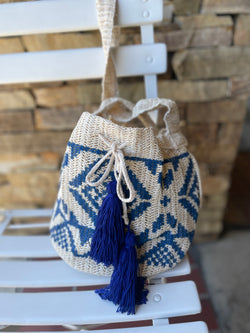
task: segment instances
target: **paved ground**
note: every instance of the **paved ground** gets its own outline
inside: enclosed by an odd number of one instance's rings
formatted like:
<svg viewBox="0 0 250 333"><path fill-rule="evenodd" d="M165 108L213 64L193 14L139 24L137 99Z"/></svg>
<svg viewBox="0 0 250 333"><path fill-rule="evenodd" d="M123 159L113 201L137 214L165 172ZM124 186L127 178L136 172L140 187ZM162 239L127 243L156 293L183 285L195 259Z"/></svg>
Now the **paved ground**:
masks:
<svg viewBox="0 0 250 333"><path fill-rule="evenodd" d="M208 291L214 307L217 317L217 321L221 329L221 333L250 333L250 231L232 231L222 237L223 238L214 242L205 243L195 246L194 251L195 255L198 255L207 285Z"/></svg>

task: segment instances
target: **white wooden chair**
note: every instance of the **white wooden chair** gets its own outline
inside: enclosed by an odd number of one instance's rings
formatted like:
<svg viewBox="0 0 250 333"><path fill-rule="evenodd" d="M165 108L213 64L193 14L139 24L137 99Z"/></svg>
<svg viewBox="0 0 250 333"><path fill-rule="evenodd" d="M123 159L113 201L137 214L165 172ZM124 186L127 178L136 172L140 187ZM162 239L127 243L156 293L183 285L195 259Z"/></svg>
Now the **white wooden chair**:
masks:
<svg viewBox="0 0 250 333"><path fill-rule="evenodd" d="M132 321L153 320L153 326L140 328L112 329L112 333L125 332L134 332L203 333L208 332L205 322L197 322L169 325L168 318L200 313L201 307L195 283L190 281L174 283L155 283L160 281L165 282L168 277L190 274L190 266L187 258L172 271L155 276L151 281L148 305L140 305L135 316L130 316L116 313L113 303L101 301L93 291L80 291L75 287L84 286L94 286L109 283L108 278L90 275L75 271L58 258L52 246L48 235L24 236L13 236L5 234L7 230L20 229L48 228L48 221L51 213L51 209L37 209L33 210L13 210L4 212L0 228L0 328L16 325L61 325L76 330L83 326ZM97 78L102 78L104 70L104 56L101 48L66 50L0 55L0 84L32 82L42 82ZM120 26L141 26L142 45L122 46L116 50L115 59L118 76L128 76L143 75L145 79L146 97L157 97L157 81L156 74L166 72L166 45L154 43L153 24L163 19L163 0L119 0L118 22ZM14 36L27 34L92 30L97 29L97 21L94 0L45 0L40 1L0 4L0 36ZM20 292L25 288L47 288L50 287L71 287L72 291L50 292ZM20 218L28 222L37 217L47 220L47 222L17 224L12 224L13 219Z"/></svg>

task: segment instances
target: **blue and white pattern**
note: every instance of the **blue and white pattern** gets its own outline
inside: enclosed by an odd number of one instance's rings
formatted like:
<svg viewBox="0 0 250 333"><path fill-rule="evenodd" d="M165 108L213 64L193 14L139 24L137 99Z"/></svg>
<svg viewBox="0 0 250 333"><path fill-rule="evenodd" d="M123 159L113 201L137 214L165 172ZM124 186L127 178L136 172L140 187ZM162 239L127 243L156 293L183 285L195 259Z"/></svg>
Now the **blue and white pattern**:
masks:
<svg viewBox="0 0 250 333"><path fill-rule="evenodd" d="M200 201L200 191L197 170L194 166L194 158L189 152L185 151L178 155L164 159L152 159L135 156L125 156L125 160L129 177L136 192L136 197L128 206L128 216L136 236L139 263L142 275L148 276L173 267L183 258L193 239ZM99 270L98 265L89 258L90 243L95 227L95 223L100 206L106 194L106 185L115 178L113 171L102 185L95 187L89 186L86 182L86 176L95 164L105 155L107 151L76 143L71 140L68 144L62 165L60 187L50 228L52 243L63 259L75 268L97 274ZM103 274L111 275L112 268L101 267ZM97 172L97 178L103 174L107 160ZM78 171L75 175L71 173L72 169ZM150 182L145 182L145 177L149 178Z"/></svg>

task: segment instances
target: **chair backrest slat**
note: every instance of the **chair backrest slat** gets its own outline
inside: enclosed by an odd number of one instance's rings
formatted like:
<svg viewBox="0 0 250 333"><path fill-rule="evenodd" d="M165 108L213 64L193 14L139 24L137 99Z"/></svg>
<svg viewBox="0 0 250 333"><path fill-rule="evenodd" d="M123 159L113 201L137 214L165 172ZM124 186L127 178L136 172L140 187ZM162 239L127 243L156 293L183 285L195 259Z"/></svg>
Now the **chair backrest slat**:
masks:
<svg viewBox="0 0 250 333"><path fill-rule="evenodd" d="M0 84L30 83L41 82L64 81L83 79L101 79L104 74L104 60L102 48L76 48L78 49L34 52L25 52L0 55ZM27 34L53 33L79 31L86 31L98 29L95 0L41 0L3 4L0 5L0 37L9 36L19 36ZM151 43L147 45L135 45L119 47L115 51L115 61L118 77L154 75L166 72L167 56L166 45ZM118 26L133 26L150 25L163 19L163 0L146 1L118 0L117 7ZM149 85L156 95L156 83Z"/></svg>
<svg viewBox="0 0 250 333"><path fill-rule="evenodd" d="M85 49L78 49L34 52L16 53L14 54L0 55L0 84L35 82L43 82L67 80L88 79L98 79L104 76L104 55L101 48L87 48ZM149 44L147 45L135 45L119 47L115 52L115 59L118 77L124 77L160 73L166 72L166 48L165 44ZM154 57L154 62L147 62L148 57Z"/></svg>
<svg viewBox="0 0 250 333"><path fill-rule="evenodd" d="M13 36L29 34L76 31L93 30L98 29L96 12L94 0L42 0L38 1L4 4L0 4L0 36ZM163 18L162 0L146 1L122 0L118 0L118 24L121 26L132 26L160 22Z"/></svg>

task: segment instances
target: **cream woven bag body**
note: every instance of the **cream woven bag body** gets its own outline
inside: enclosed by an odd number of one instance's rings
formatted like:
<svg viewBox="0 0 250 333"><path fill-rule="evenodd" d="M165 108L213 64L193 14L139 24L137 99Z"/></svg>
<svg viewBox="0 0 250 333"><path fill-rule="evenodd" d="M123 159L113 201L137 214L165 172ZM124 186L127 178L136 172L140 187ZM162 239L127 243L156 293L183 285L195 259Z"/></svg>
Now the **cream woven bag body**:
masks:
<svg viewBox="0 0 250 333"><path fill-rule="evenodd" d="M194 235L200 202L201 190L199 172L195 158L187 150L187 143L179 128L179 118L177 106L172 100L156 98L141 100L135 105L116 96L117 92L115 73L110 51L112 37L115 2L110 0L99 0L97 4L100 25L106 57L106 70L103 82L103 102L95 114L84 112L72 133L67 146L61 170L59 190L50 227L52 243L58 253L70 266L85 272L101 275L111 275L115 266L96 261L90 255L92 240L96 227L99 212L107 194L108 183L115 182L116 194L122 205L124 226L129 225L135 236L137 258L140 274L145 277L170 269L182 260L191 244ZM156 110L163 115L165 127L158 131L154 126L146 127L134 127L134 124L145 124L149 119L147 113ZM117 107L115 112L109 112L115 104Z"/></svg>

